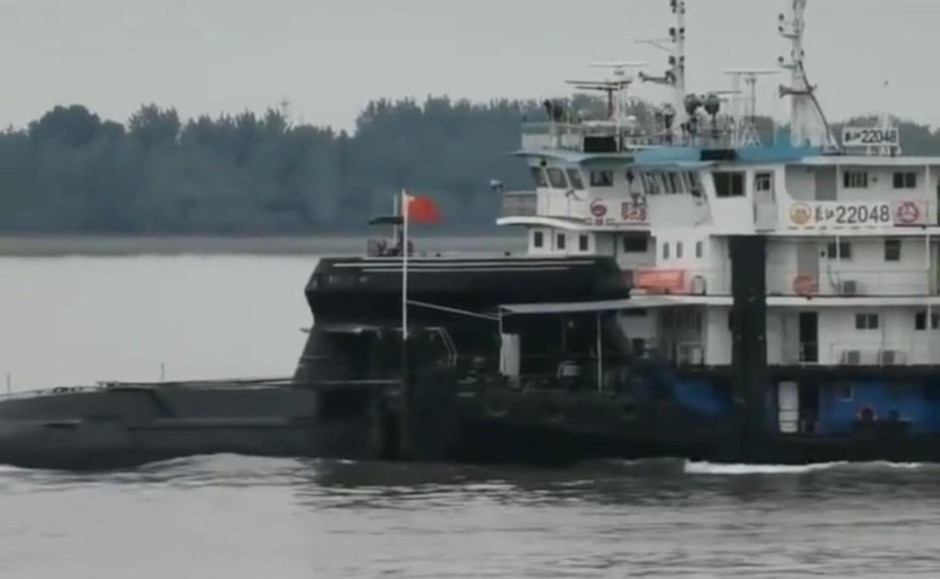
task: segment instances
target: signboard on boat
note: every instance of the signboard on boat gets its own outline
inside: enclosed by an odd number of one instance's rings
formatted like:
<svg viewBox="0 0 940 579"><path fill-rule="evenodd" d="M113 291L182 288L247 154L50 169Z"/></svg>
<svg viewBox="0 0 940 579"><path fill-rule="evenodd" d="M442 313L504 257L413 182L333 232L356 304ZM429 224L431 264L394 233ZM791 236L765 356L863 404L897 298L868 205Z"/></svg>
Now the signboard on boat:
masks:
<svg viewBox="0 0 940 579"><path fill-rule="evenodd" d="M799 202L791 205L787 214L788 225L792 228L822 229L859 228L868 228L923 225L928 224L927 202L902 199L901 201L868 202Z"/></svg>
<svg viewBox="0 0 940 579"><path fill-rule="evenodd" d="M842 134L842 147L899 147L899 130L895 128L850 127L844 127Z"/></svg>
<svg viewBox="0 0 940 579"><path fill-rule="evenodd" d="M629 200L596 198L589 203L589 216L586 220L588 224L599 226L614 226L649 225L648 211L646 203Z"/></svg>

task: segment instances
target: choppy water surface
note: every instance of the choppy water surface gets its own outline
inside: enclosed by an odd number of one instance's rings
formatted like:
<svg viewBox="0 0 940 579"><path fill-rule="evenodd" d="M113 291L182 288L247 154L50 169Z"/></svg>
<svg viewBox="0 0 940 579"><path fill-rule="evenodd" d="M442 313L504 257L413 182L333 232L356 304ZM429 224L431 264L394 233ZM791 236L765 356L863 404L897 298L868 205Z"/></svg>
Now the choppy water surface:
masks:
<svg viewBox="0 0 940 579"><path fill-rule="evenodd" d="M563 471L498 468L301 461L219 456L170 461L127 472L81 475L8 469L0 470L0 567L3 577L139 578L192 577L256 578L361 577L803 577L809 574L836 577L886 577L935 576L940 566L940 468L914 465L827 465L798 469L718 466L667 461L593 464Z"/></svg>
<svg viewBox="0 0 940 579"><path fill-rule="evenodd" d="M664 461L589 464L565 471L279 460L218 456L178 460L115 473L75 474L0 468L0 577L38 579L178 578L513 577L884 577L939 576L940 564L940 467L915 465L816 465L806 468L729 466ZM304 340L299 328L311 322L301 291L316 260L306 257L226 257L66 258L29 259L0 258L0 374L11 373L13 389L88 382L97 379L156 379L164 362L168 378L289 375Z"/></svg>

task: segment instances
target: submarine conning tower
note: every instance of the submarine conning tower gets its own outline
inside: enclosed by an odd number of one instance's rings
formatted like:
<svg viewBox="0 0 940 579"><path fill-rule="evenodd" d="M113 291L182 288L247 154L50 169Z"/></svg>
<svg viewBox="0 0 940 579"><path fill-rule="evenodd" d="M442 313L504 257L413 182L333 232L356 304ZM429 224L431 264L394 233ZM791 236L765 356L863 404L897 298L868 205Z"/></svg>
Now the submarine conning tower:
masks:
<svg viewBox="0 0 940 579"><path fill-rule="evenodd" d="M500 305L625 299L629 297L629 289L622 271L611 256L541 257L502 255L481 257L428 257L415 255L408 258L409 327L460 324L465 333L482 333L498 331L492 319ZM360 334L368 330L379 339L399 340L402 317L402 257L322 258L306 285L305 294L314 322L294 376L295 381L352 379L358 376L351 364L346 369L329 361L340 357L337 349L354 349L344 345L340 334ZM390 370L401 362L396 359L382 364ZM356 366L375 368L376 364L364 362Z"/></svg>

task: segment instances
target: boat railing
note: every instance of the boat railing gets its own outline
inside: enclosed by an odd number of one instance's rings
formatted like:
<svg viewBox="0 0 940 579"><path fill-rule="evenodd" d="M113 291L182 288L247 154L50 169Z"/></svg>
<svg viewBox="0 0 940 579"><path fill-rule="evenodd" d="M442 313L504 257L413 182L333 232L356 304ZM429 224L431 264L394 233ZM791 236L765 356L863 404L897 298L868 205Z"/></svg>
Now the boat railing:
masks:
<svg viewBox="0 0 940 579"><path fill-rule="evenodd" d="M836 265L811 272L797 270L787 267L767 267L767 295L788 296L901 296L915 296L932 295L937 293L936 284L928 268L908 268L860 269Z"/></svg>
<svg viewBox="0 0 940 579"><path fill-rule="evenodd" d="M562 122L534 122L524 123L522 127L522 149L527 150L560 149L582 152L595 152L599 153L622 152L667 146L701 146L713 148L727 148L733 145L733 134L726 125L720 124L715 131L709 126L703 126L699 134L678 136L672 135L660 129L626 121L618 125L613 120L600 121Z"/></svg>
<svg viewBox="0 0 940 579"><path fill-rule="evenodd" d="M537 194L533 191L510 191L502 194L501 209L501 216L506 217L531 217L538 215L537 204Z"/></svg>
<svg viewBox="0 0 940 579"><path fill-rule="evenodd" d="M818 362L823 365L874 366L940 365L940 336L934 337L916 336L909 340L875 341L849 341L832 343L827 351L828 359L822 359Z"/></svg>
<svg viewBox="0 0 940 579"><path fill-rule="evenodd" d="M140 389L167 388L177 386L194 386L202 388L240 386L238 387L265 386L294 383L291 377L276 377L270 378L204 379L206 380L198 380L150 382L120 381L99 381L92 385L66 386L61 386L24 390L17 390L4 393L0 393L0 399L7 400L43 397L44 396L77 393L102 392L133 389Z"/></svg>

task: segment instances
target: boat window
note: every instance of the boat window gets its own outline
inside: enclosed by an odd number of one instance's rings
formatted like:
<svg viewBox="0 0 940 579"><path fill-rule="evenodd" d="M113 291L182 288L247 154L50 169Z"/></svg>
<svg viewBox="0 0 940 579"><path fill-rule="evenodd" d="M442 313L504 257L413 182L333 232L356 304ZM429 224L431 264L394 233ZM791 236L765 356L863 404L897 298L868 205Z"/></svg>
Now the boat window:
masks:
<svg viewBox="0 0 940 579"><path fill-rule="evenodd" d="M692 195L696 197L700 197L702 193L701 186L699 179L698 174L694 172L687 172L686 176L688 180L688 189Z"/></svg>
<svg viewBox="0 0 940 579"><path fill-rule="evenodd" d="M916 188L917 176L915 172L895 172L893 176L893 187L896 189L912 189Z"/></svg>
<svg viewBox="0 0 940 579"><path fill-rule="evenodd" d="M590 176L590 182L592 187L611 187L613 184L613 175L612 171L591 171Z"/></svg>
<svg viewBox="0 0 940 579"><path fill-rule="evenodd" d="M845 189L856 188L868 188L869 181L867 172L861 171L845 171L843 175L843 185Z"/></svg>
<svg viewBox="0 0 940 579"><path fill-rule="evenodd" d="M695 257L699 259L703 258L704 254L704 245L703 241L698 241L697 243L696 241L695 252Z"/></svg>
<svg viewBox="0 0 940 579"><path fill-rule="evenodd" d="M915 330L921 331L926 329L926 323L927 315L926 311L916 312L915 319ZM940 313L935 313L931 312L931 329L936 329L940 328Z"/></svg>
<svg viewBox="0 0 940 579"><path fill-rule="evenodd" d="M884 243L884 257L885 261L900 261L901 253L901 241L898 239L886 239Z"/></svg>
<svg viewBox="0 0 940 579"><path fill-rule="evenodd" d="M864 314L856 314L855 319L855 325L857 330L877 330L879 327L879 318L878 314L870 313Z"/></svg>
<svg viewBox="0 0 940 579"><path fill-rule="evenodd" d="M721 198L736 197L742 197L745 195L744 186L744 173L739 171L733 172L721 172L717 171L712 173L717 197Z"/></svg>
<svg viewBox="0 0 940 579"><path fill-rule="evenodd" d="M544 236L542 231L533 231L533 247L538 248L542 248L544 244Z"/></svg>
<svg viewBox="0 0 940 579"><path fill-rule="evenodd" d="M657 180L652 173L641 173L641 179L643 183L644 191L649 195L656 195L661 193L661 188Z"/></svg>
<svg viewBox="0 0 940 579"><path fill-rule="evenodd" d="M656 180L658 186L663 193L668 194L675 193L670 187L669 181L665 173L658 172L652 174L652 178Z"/></svg>
<svg viewBox="0 0 940 579"><path fill-rule="evenodd" d="M683 242L680 241L676 243L676 258L679 259L683 258L684 250Z"/></svg>
<svg viewBox="0 0 940 579"><path fill-rule="evenodd" d="M662 246L662 255L664 260L668 260L670 256L670 247L668 242L664 242Z"/></svg>
<svg viewBox="0 0 940 579"><path fill-rule="evenodd" d="M586 252L589 250L589 237L583 234L579 236L579 251Z"/></svg>
<svg viewBox="0 0 940 579"><path fill-rule="evenodd" d="M582 178L581 173L578 169L568 169L567 174L572 187L576 190L584 190L584 183Z"/></svg>
<svg viewBox="0 0 940 579"><path fill-rule="evenodd" d="M648 250L648 238L644 236L627 235L622 237L622 247L624 253L646 253Z"/></svg>
<svg viewBox="0 0 940 579"><path fill-rule="evenodd" d="M556 236L556 249L561 250L566 250L566 235L563 233L558 233Z"/></svg>
<svg viewBox="0 0 940 579"><path fill-rule="evenodd" d="M827 246L827 257L830 259L839 259L846 260L851 259L852 255L850 242L842 241L837 244L836 242L829 242Z"/></svg>
<svg viewBox="0 0 940 579"><path fill-rule="evenodd" d="M531 174L535 183L537 188L544 188L548 187L548 184L545 173L540 167L531 167Z"/></svg>
<svg viewBox="0 0 940 579"><path fill-rule="evenodd" d="M760 192L768 192L772 191L772 177L773 177L771 173L757 173L755 177L755 191Z"/></svg>
<svg viewBox="0 0 940 579"><path fill-rule="evenodd" d="M682 185L678 174L673 172L664 173L664 177L668 185L670 193L682 193L683 191Z"/></svg>
<svg viewBox="0 0 940 579"><path fill-rule="evenodd" d="M547 168L548 179L552 187L558 189L568 189L568 183L564 171L558 168Z"/></svg>

